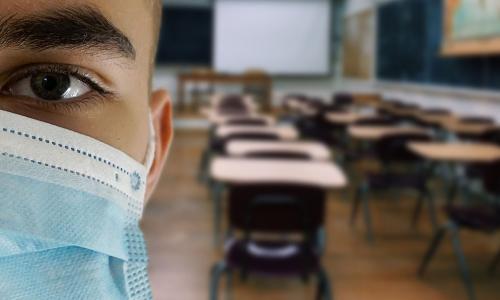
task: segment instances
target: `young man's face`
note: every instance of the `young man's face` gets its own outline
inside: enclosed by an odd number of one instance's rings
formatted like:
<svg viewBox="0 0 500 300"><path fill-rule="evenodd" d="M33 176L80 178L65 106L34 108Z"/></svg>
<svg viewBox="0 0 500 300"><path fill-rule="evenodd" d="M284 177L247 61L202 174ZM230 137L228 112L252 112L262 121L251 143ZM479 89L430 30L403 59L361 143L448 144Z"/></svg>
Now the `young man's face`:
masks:
<svg viewBox="0 0 500 300"><path fill-rule="evenodd" d="M159 173L170 139L170 106L167 93L162 92L150 93L150 73L155 41L155 31L152 0L1 0L0 5L0 109L20 114L88 135L125 152L138 161L144 161L149 137L148 116L151 104L157 135L157 156L155 163Z"/></svg>

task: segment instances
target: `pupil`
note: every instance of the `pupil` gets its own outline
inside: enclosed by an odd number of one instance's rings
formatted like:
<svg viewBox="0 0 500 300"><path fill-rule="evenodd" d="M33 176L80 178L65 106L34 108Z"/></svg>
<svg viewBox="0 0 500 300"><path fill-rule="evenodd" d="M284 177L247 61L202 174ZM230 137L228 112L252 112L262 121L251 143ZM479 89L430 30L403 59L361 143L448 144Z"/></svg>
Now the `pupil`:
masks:
<svg viewBox="0 0 500 300"><path fill-rule="evenodd" d="M70 87L70 78L68 75L55 73L42 73L32 76L31 81L31 87L35 95L40 98L44 100L61 100Z"/></svg>
<svg viewBox="0 0 500 300"><path fill-rule="evenodd" d="M45 90L50 91L54 90L57 86L57 78L53 77L55 76L48 75L42 79L42 86Z"/></svg>

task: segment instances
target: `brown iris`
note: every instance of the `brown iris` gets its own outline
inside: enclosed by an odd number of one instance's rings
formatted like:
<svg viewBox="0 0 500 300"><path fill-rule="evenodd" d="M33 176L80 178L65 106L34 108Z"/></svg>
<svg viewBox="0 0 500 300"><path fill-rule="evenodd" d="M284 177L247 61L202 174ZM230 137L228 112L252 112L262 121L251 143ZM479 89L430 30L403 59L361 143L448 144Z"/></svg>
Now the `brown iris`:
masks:
<svg viewBox="0 0 500 300"><path fill-rule="evenodd" d="M40 73L32 76L30 84L33 91L36 96L42 99L47 100L60 100L64 95L70 87L70 78L68 75L56 73Z"/></svg>

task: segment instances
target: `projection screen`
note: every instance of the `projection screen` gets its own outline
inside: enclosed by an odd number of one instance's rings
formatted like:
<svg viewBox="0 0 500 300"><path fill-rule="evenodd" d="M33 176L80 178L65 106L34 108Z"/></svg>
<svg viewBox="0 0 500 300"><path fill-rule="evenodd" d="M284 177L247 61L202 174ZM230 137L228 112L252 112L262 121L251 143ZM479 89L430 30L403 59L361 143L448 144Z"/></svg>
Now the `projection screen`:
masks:
<svg viewBox="0 0 500 300"><path fill-rule="evenodd" d="M261 69L273 75L326 75L330 73L330 57L331 5L329 0L215 0L214 41L214 68L220 72L238 73L250 69Z"/></svg>

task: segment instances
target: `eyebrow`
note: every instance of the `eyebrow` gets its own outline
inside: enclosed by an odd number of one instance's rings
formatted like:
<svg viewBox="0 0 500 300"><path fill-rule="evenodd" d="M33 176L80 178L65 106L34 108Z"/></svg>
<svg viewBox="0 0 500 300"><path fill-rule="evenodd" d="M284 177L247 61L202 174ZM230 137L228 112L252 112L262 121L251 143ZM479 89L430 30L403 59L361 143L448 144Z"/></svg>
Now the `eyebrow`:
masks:
<svg viewBox="0 0 500 300"><path fill-rule="evenodd" d="M84 50L89 50L98 53L104 52L108 54L112 54L134 60L136 55L136 51L128 38L95 8L88 6L73 8L66 8L48 11L38 15L31 15L20 17L16 15L11 15L6 17L0 18L0 49L9 47L21 49L28 49L38 51L53 49Z"/></svg>

